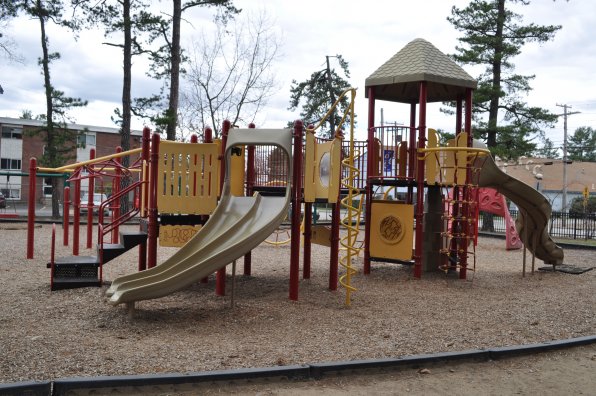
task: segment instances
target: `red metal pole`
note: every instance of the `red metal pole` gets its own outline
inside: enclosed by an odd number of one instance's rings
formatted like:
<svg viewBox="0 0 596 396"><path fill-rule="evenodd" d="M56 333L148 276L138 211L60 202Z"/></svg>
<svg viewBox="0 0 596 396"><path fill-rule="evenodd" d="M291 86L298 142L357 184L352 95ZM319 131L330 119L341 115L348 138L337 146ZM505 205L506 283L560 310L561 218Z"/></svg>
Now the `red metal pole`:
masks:
<svg viewBox="0 0 596 396"><path fill-rule="evenodd" d="M26 259L34 259L34 237L35 215L36 181L37 163L36 158L31 157L30 161L29 172L29 186L28 209L27 243L27 250Z"/></svg>
<svg viewBox="0 0 596 396"><path fill-rule="evenodd" d="M253 192L254 184L254 160L255 146L249 146L247 150L247 161L246 165L247 169L246 174L246 196L252 196ZM251 275L252 257L252 252L248 252L244 257L244 264L243 273L246 277ZM254 123L250 123L248 127L249 129L253 129L256 127Z"/></svg>
<svg viewBox="0 0 596 396"><path fill-rule="evenodd" d="M408 144L408 171L407 175L410 182L414 180L414 172L416 165L416 104L412 103L410 106L410 126ZM413 184L408 184L407 194L406 201L409 205L413 203Z"/></svg>
<svg viewBox="0 0 596 396"><path fill-rule="evenodd" d="M312 233L312 214L313 216L312 203L310 202L304 202L304 219L303 248L304 253L303 262L303 279L310 279L311 263L311 253L312 247L311 243Z"/></svg>
<svg viewBox="0 0 596 396"><path fill-rule="evenodd" d="M416 198L416 212L415 216L416 220L415 239L415 255L414 276L421 279L422 271L423 224L424 210L424 159L417 159L416 180L417 185ZM418 143L417 147L420 149L424 148L426 137L426 111L427 89L427 84L424 80L420 82L419 105L419 126Z"/></svg>
<svg viewBox="0 0 596 396"><path fill-rule="evenodd" d="M112 243L117 244L119 240L119 228L117 220L120 218L121 213L120 206L121 208L120 202L116 202L116 203L112 212L112 221L116 224L113 229L111 234ZM120 167L121 163L121 158L116 158L115 161L119 166L116 167L115 176L113 183L112 190L112 194L115 194L119 192L121 188L122 171ZM117 145L116 149L116 153L122 153L122 147ZM123 199L127 199L127 197L121 197L120 201Z"/></svg>
<svg viewBox="0 0 596 396"><path fill-rule="evenodd" d="M462 105L462 98L458 96L456 103L456 116L455 135L457 135L462 129L462 110L463 112Z"/></svg>
<svg viewBox="0 0 596 396"><path fill-rule="evenodd" d="M50 290L54 290L54 280L55 258L55 246L56 230L56 226L54 222L52 225L51 246L51 250L50 267L51 269Z"/></svg>
<svg viewBox="0 0 596 396"><path fill-rule="evenodd" d="M365 198L365 235L363 261L363 273L366 275L370 274L370 238L371 232L370 228L372 200L372 186L370 178L373 173L373 163L372 165L373 156L371 152L374 146L374 134L375 112L375 93L374 88L370 87L368 89L368 127L367 146L368 150L366 167L367 171L366 175Z"/></svg>
<svg viewBox="0 0 596 396"><path fill-rule="evenodd" d="M459 279L467 279L467 260L468 238L470 234L470 225L471 209L468 203L470 193L468 185L471 180L471 173L470 166L466 163L466 178L463 189L463 199L465 202L462 208L462 214L465 219L463 226L463 236L459 250L461 252L460 257L460 266ZM472 118L472 89L466 89L465 110L465 130L468 134L467 146L470 147L473 145L473 141L471 124Z"/></svg>
<svg viewBox="0 0 596 396"><path fill-rule="evenodd" d="M63 210L63 246L68 246L69 234L69 222L70 200L70 187L66 186L64 189Z"/></svg>
<svg viewBox="0 0 596 396"><path fill-rule="evenodd" d="M150 160L150 142L151 144L150 130L148 127L144 127L142 137L142 152L141 154L143 162L149 164ZM149 192L149 182L142 185L143 191L143 196L145 197L144 202L144 206L141 198L141 202L140 209L141 217L147 217L148 198ZM147 179L149 180L150 175Z"/></svg>
<svg viewBox="0 0 596 396"><path fill-rule="evenodd" d="M150 180L148 216L148 239L147 244L148 268L152 268L156 266L157 258L157 246L158 230L157 217L158 213L157 206L157 192L159 149L160 136L155 132L152 137L150 166Z"/></svg>
<svg viewBox="0 0 596 396"><path fill-rule="evenodd" d="M220 196L222 194L225 172L225 152L227 141L228 134L231 127L231 124L229 120L225 120L223 123L222 132L222 137L220 177ZM226 266L218 270L216 274L216 295L221 296L225 295Z"/></svg>
<svg viewBox="0 0 596 396"><path fill-rule="evenodd" d="M73 205L74 212L73 217L73 255L78 257L79 251L79 245L80 223L80 201L81 197L80 192L81 192L80 183L81 185L80 179L77 178L74 182L74 186L75 188L74 192Z"/></svg>
<svg viewBox="0 0 596 396"><path fill-rule="evenodd" d="M304 202L304 222L303 245L303 279L310 279L311 270L312 254L312 226L313 204L310 202ZM314 136L314 125L310 124L307 127L307 133L312 133Z"/></svg>
<svg viewBox="0 0 596 396"><path fill-rule="evenodd" d="M144 127L142 137L142 150L141 155L142 163L141 165L143 170L143 163L149 164L150 156L150 130L148 127ZM143 205L143 199L139 196L139 203L140 217L147 217L147 212L149 185L150 184L146 183L141 185L142 193L141 195L145 197L145 201ZM143 241L139 246L138 270L143 272L147 267L147 241ZM141 223L138 227L142 228ZM141 178L144 176L141 172Z"/></svg>
<svg viewBox="0 0 596 396"><path fill-rule="evenodd" d="M299 265L300 243L300 217L301 211L300 207L302 196L302 151L303 123L300 119L294 122L294 141L292 187L292 218L291 225L292 229L291 238L290 279L289 298L294 301L298 300L299 284Z"/></svg>
<svg viewBox="0 0 596 396"><path fill-rule="evenodd" d="M86 247L91 250L92 246L93 222L94 196L94 177L95 176L91 175L88 180L88 190L87 213L87 236ZM95 159L95 149L91 147L90 152L90 160ZM93 167L91 164L91 168Z"/></svg>
<svg viewBox="0 0 596 396"><path fill-rule="evenodd" d="M339 234L340 226L340 206L341 206L339 198L338 198L337 202L333 204L332 214L331 235L330 262L329 285L329 290L337 290L338 282L339 254L339 244L340 238Z"/></svg>
<svg viewBox="0 0 596 396"><path fill-rule="evenodd" d="M204 143L213 143L213 132L211 128L207 127L204 131ZM208 281L208 277L204 277L206 278L201 279L201 283L207 283ZM208 215L203 215L202 218L203 218L203 222L206 222L208 218Z"/></svg>
<svg viewBox="0 0 596 396"><path fill-rule="evenodd" d="M206 127L204 133L204 143L213 143L213 132L211 128L210 127Z"/></svg>

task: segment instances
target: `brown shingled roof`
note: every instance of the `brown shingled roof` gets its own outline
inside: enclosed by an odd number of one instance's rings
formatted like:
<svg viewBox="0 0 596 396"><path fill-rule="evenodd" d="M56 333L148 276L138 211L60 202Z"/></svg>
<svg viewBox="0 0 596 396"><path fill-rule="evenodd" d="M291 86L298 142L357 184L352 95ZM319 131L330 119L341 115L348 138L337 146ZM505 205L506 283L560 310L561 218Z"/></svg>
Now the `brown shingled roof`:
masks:
<svg viewBox="0 0 596 396"><path fill-rule="evenodd" d="M418 82L427 80L427 102L454 100L464 95L467 88L476 89L477 81L473 78L451 59L426 40L418 38L412 41L380 67L365 80L366 87L375 87L375 99L407 103L418 103ZM368 97L368 89L365 93Z"/></svg>

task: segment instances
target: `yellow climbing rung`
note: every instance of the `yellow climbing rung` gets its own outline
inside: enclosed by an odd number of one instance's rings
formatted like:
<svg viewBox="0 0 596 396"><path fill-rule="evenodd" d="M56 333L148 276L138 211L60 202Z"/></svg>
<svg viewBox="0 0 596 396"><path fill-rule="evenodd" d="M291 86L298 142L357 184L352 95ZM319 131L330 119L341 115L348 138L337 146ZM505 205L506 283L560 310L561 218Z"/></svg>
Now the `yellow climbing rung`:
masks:
<svg viewBox="0 0 596 396"><path fill-rule="evenodd" d="M215 209L217 203L219 174L220 164L218 158L219 152L217 143L207 143L197 144L166 141L161 141L159 148L159 156L157 190L158 200L157 204L159 213L178 214L196 214L200 215L209 214Z"/></svg>

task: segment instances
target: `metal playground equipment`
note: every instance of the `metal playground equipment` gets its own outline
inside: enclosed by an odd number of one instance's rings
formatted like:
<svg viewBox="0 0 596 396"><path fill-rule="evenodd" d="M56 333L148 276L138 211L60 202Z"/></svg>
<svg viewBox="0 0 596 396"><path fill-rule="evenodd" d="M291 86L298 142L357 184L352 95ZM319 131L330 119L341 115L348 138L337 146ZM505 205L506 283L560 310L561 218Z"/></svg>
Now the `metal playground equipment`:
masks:
<svg viewBox="0 0 596 396"><path fill-rule="evenodd" d="M272 235L289 213L290 222L289 299L298 300L300 269L300 238L303 233L303 278L310 278L311 243L329 245L329 290L336 290L339 283L346 291L346 306L350 304L357 259L362 250L363 256L362 273L370 274L373 261L412 265L415 278L429 271L457 272L460 279L466 279L468 271L474 270L477 226L483 188L492 188L516 203L522 213L517 222L519 238L534 256L552 264L562 264L563 252L550 238L546 228L551 208L541 194L497 169L487 149L472 139L471 121L472 94L477 82L450 59L425 40L418 39L411 42L366 79L365 95L368 99L367 141L354 140L354 113L355 89L347 89L318 124L306 127L298 120L292 129L231 128L229 121L223 124L221 139L214 141L206 129L204 143L163 142L145 128L142 148L55 169L34 168L44 172L69 172L75 187L75 232L78 238L79 201L76 183L87 177L90 196L95 182L112 184L113 195L101 204L98 217L97 256L78 257L78 239L73 239L73 257L51 259L52 289L102 284L102 265L135 246L139 246L139 271L114 280L107 292L112 304L126 303L133 307L135 301L162 297L216 272L216 294L225 295L226 266L244 258L244 275L251 275L251 250ZM426 126L426 106L433 101L455 101L455 139L441 145L439 134ZM409 105L409 125L376 125L375 108L377 99ZM331 140L316 138L316 132L346 95L351 99L339 125L349 124L349 135L338 126ZM331 228L312 225L312 207L319 202L331 206ZM156 265L157 243L180 247L179 251L163 263ZM140 218L139 232L123 233L117 227L134 217ZM122 198L132 195L135 205L125 213L120 213ZM92 210L88 210L88 247L91 247ZM358 237L362 217L364 221L363 247L359 246ZM131 167L122 166L122 157L129 156ZM108 221L102 214L108 207L113 216ZM126 188L120 188L122 177L131 181ZM340 239L340 226L346 231Z"/></svg>

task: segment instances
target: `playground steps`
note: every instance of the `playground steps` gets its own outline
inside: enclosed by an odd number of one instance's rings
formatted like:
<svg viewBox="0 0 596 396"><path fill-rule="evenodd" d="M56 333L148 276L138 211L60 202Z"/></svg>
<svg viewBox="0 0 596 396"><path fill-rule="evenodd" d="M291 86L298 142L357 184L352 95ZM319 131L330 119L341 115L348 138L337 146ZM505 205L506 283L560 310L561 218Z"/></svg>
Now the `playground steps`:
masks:
<svg viewBox="0 0 596 396"><path fill-rule="evenodd" d="M103 252L99 244L97 246L97 256L73 256L58 258L55 259L54 268L52 290L68 289L94 286L99 288L100 284L99 274L100 258L103 253L103 261L104 265L108 262L140 244L145 242L147 238L147 233L142 231L120 231L120 244L103 243ZM51 268L51 263L48 263L46 267Z"/></svg>

